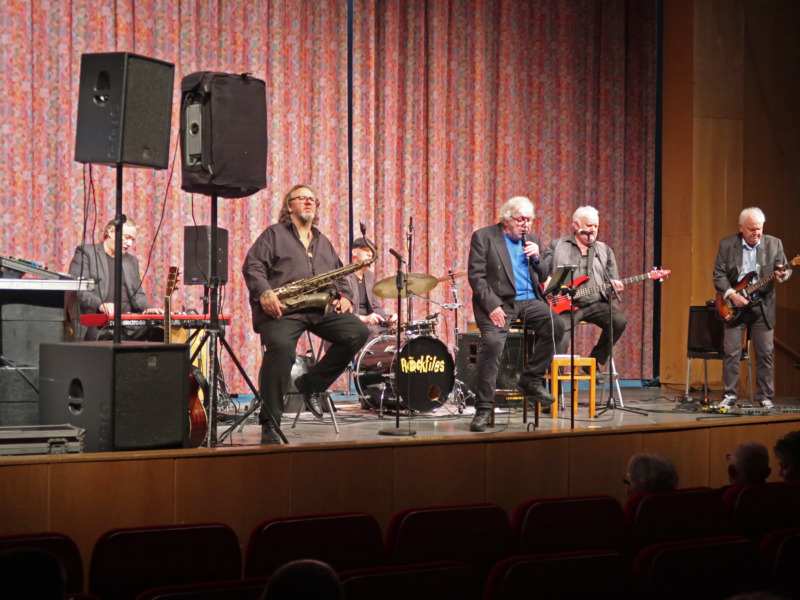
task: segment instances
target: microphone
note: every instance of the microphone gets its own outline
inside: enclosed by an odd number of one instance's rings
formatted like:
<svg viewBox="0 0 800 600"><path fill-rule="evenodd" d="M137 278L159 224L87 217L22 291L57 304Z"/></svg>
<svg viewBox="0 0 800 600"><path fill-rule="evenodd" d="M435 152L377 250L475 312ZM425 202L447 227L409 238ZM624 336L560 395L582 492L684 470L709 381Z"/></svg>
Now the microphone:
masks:
<svg viewBox="0 0 800 600"><path fill-rule="evenodd" d="M413 216L410 216L409 219L409 232L413 233L414 230L413 225Z"/></svg>
<svg viewBox="0 0 800 600"><path fill-rule="evenodd" d="M586 235L589 239L590 243L593 242L594 233L592 231L588 231L583 229L579 229L578 234L581 235Z"/></svg>
<svg viewBox="0 0 800 600"><path fill-rule="evenodd" d="M396 258L400 263L405 263L405 261L402 257L397 251L392 248L392 249L389 250L390 254Z"/></svg>
<svg viewBox="0 0 800 600"><path fill-rule="evenodd" d="M534 264L538 264L540 259L530 256L526 258L528 258L529 262L533 262ZM523 232L521 235L521 240L524 248L527 242L526 236Z"/></svg>

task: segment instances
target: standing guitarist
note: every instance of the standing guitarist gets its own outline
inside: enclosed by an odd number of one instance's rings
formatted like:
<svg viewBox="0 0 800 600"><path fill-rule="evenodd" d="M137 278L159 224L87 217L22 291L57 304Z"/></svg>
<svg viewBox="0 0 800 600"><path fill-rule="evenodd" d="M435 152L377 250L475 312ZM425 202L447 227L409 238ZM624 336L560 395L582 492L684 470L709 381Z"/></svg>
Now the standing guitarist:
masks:
<svg viewBox="0 0 800 600"><path fill-rule="evenodd" d="M599 225L599 213L593 206L581 206L574 211L572 222L572 234L552 241L545 249L542 258L548 273L552 275L556 267L567 264L578 265L574 274L575 278L588 277L583 286L605 286L607 276L616 293L620 293L625 285L619 280L618 269L613 251L606 243L596 241ZM613 344L617 342L626 328L627 322L625 315L614 306L608 307L613 295L610 290L585 295L575 299L574 323L587 322L597 325L601 330L601 335L589 355L597 361L598 384L602 367L607 362L611 348L610 341L613 333ZM570 315L568 310L559 314L566 332L558 348L559 354L567 352L570 339Z"/></svg>
<svg viewBox="0 0 800 600"><path fill-rule="evenodd" d="M742 349L746 330L749 326L756 361L757 399L763 408L769 409L773 408L772 398L774 394L773 365L773 330L776 318L775 301L775 287L771 276L782 282L787 280L791 273L781 242L778 238L763 234L764 214L759 208L751 207L743 210L739 217L739 234L726 237L720 241L713 271L713 281L719 297L738 313L738 317L724 322L723 354L723 399L719 407L732 408L736 403L736 393ZM770 280L750 299L740 292L750 281L767 276Z"/></svg>

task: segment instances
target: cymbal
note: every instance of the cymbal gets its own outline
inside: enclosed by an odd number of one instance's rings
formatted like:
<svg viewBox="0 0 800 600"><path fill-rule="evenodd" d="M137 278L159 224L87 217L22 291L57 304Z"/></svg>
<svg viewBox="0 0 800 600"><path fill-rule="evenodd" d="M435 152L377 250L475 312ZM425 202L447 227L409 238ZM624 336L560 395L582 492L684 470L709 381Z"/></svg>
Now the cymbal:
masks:
<svg viewBox="0 0 800 600"><path fill-rule="evenodd" d="M465 269L464 271L460 271L437 278L437 282L442 282L447 281L452 279L450 278L459 278L464 276L468 273Z"/></svg>
<svg viewBox="0 0 800 600"><path fill-rule="evenodd" d="M422 295L427 293L436 287L438 280L432 275L421 273L409 273L407 276L407 286L404 285L400 293L401 298L407 297L407 290L409 294ZM397 298L398 295L395 275L381 280L373 286L373 293L377 296L388 299Z"/></svg>

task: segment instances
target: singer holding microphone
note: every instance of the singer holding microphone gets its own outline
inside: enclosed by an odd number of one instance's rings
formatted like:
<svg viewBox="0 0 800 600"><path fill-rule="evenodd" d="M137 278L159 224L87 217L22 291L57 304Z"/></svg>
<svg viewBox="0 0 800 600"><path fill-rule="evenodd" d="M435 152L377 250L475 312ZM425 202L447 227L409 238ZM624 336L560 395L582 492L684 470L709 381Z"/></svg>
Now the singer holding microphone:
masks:
<svg viewBox="0 0 800 600"><path fill-rule="evenodd" d="M553 240L542 253L542 261L549 276L560 265L573 264L578 266L573 277L589 276L589 280L581 285L592 287L605 285L607 276L616 293L622 292L624 286L619 279L618 269L613 250L604 243L596 240L599 227L599 213L593 206L580 206L573 214L571 235ZM577 324L583 321L597 325L601 330L601 334L590 354L597 361L598 384L601 383L600 374L602 367L608 360L611 349L610 338L613 329L613 344L617 342L626 328L627 319L613 304L609 312L610 293L597 292L576 298L574 302L577 307L573 320ZM570 311L564 311L559 316L566 333L570 330ZM562 354L568 352L569 335L565 335L558 349L558 353Z"/></svg>
<svg viewBox="0 0 800 600"><path fill-rule="evenodd" d="M500 222L475 231L471 237L467 276L471 287L474 316L481 335L476 363L476 372L473 386L476 400L476 412L470 424L470 431L483 432L490 422L500 358L512 323L518 318L536 334L536 344L522 371L517 385L529 400L548 406L554 402L553 396L544 388L543 378L564 332L564 326L543 299L540 284L548 274L540 258L540 240L531 230L535 216L533 204L527 197L514 196L499 209Z"/></svg>

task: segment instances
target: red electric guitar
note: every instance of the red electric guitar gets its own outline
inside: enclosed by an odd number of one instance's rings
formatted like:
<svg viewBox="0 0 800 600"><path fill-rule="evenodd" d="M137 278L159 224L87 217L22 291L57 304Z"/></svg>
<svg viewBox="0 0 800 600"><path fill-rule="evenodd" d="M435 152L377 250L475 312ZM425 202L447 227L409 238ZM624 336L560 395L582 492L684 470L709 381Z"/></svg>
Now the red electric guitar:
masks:
<svg viewBox="0 0 800 600"><path fill-rule="evenodd" d="M757 291L775 278L774 272L749 285L746 283L755 276L755 272L751 272L744 277L737 285L732 288L735 292L745 297L752 303L758 300ZM737 307L729 300L724 298L722 292L717 292L715 301L718 315L720 319L730 322L735 322L749 305L741 308ZM794 266L800 264L800 254L790 261L790 264Z"/></svg>
<svg viewBox="0 0 800 600"><path fill-rule="evenodd" d="M189 414L190 424L189 447L195 448L201 446L206 436L207 424L207 417L201 400L199 396L199 391L205 380L197 367L190 366L190 385ZM164 340L167 344L172 342L172 328L171 297L176 288L179 273L178 267L169 267L165 295L165 309L164 326L165 336Z"/></svg>
<svg viewBox="0 0 800 600"><path fill-rule="evenodd" d="M563 295L551 296L546 297L548 302L556 313L560 314L571 309L576 311L578 307L573 307L571 299L567 296ZM671 270L658 270L654 268L651 272L635 276L620 281L625 284L641 281L646 279L661 280L671 274ZM577 290L574 297L578 298L599 292L610 291L611 287L610 283L582 288ZM572 281L570 285L577 288L588 280L589 276L581 276Z"/></svg>

